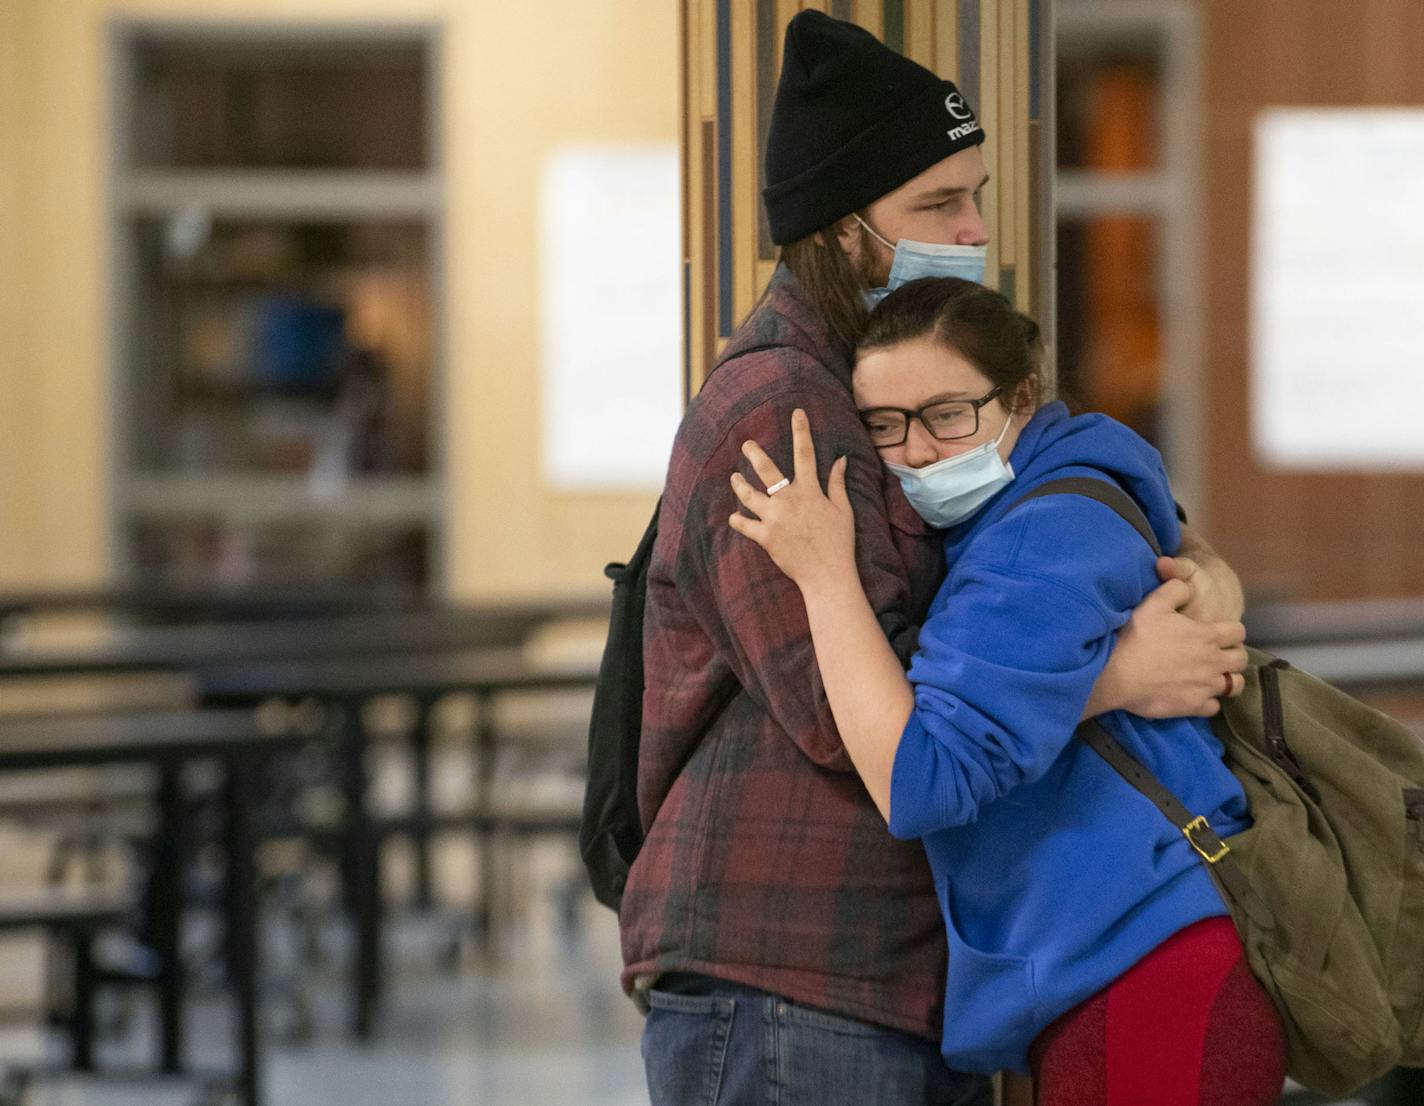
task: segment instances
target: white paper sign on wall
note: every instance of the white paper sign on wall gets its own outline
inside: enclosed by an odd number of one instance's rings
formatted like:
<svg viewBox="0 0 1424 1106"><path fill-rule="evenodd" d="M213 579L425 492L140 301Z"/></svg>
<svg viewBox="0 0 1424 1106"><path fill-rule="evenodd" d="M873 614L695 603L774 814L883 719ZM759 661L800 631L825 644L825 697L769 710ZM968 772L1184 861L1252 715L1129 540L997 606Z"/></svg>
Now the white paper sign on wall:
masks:
<svg viewBox="0 0 1424 1106"><path fill-rule="evenodd" d="M673 435L681 415L683 367L678 155L675 144L576 144L556 150L543 167L540 203L540 293L542 383L542 467L545 480L555 488L607 490L655 490L662 486Z"/></svg>
<svg viewBox="0 0 1424 1106"><path fill-rule="evenodd" d="M1253 229L1251 401L1254 446L1263 462L1276 468L1338 471L1424 469L1424 109L1270 109L1256 119Z"/></svg>

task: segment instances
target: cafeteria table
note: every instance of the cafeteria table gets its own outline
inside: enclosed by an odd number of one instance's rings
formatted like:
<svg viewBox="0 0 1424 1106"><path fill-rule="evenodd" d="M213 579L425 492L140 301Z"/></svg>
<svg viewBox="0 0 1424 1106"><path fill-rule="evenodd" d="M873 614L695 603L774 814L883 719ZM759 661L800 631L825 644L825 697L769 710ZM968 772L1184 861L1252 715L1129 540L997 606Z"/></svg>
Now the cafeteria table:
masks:
<svg viewBox="0 0 1424 1106"><path fill-rule="evenodd" d="M151 671L188 671L202 666L252 661L405 653L516 645L540 624L561 619L607 617L609 606L607 599L515 603L459 604L401 611L304 618L120 628L96 644L60 649L0 648L0 680L66 676L84 676Z"/></svg>
<svg viewBox="0 0 1424 1106"><path fill-rule="evenodd" d="M254 836L251 823L255 773L264 759L277 752L297 748L320 734L284 729L275 731L249 709L217 709L128 715L72 716L0 722L0 773L67 767L146 763L158 769L159 828L148 895L159 970L160 1072L183 1073L183 974L180 953L184 856L180 779L185 765L214 760L225 766L222 802L228 968L236 1004L237 1086L243 1106L259 1106L261 1099L261 1054L257 1029L256 914L254 899Z"/></svg>
<svg viewBox="0 0 1424 1106"><path fill-rule="evenodd" d="M364 1040L372 1034L382 978L382 951L378 833L368 808L364 732L360 720L360 704L376 695L399 694L415 697L427 715L429 705L445 695L460 692L473 694L478 708L476 740L480 768L475 799L475 828L486 827L492 764L498 736L491 706L497 697L508 692L592 688L597 678L597 663L552 666L532 663L519 649L464 650L431 654L374 656L271 662L203 669L196 673L202 701L209 707L251 706L269 699L316 699L332 705L343 722L340 759L347 820L342 836L347 899L356 919L357 941L353 979L353 1031ZM490 834L480 833L482 852L479 916L482 930L488 932L491 891ZM422 846L430 821L425 779L417 779L415 835Z"/></svg>

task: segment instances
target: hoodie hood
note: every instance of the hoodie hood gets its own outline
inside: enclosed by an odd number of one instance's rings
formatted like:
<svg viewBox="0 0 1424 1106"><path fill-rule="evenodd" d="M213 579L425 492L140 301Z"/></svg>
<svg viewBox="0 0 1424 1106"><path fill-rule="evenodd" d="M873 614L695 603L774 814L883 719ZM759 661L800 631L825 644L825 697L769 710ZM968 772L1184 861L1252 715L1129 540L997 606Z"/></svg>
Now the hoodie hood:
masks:
<svg viewBox="0 0 1424 1106"><path fill-rule="evenodd" d="M1000 517L1032 489L1050 481L1073 475L1110 479L1131 496L1143 510L1164 551L1171 554L1179 548L1181 537L1179 518L1160 453L1128 427L1102 414L1070 415L1065 404L1057 401L1041 406L1021 432L1009 459L1016 478L970 519L946 531L947 550L952 561L957 550L982 526Z"/></svg>

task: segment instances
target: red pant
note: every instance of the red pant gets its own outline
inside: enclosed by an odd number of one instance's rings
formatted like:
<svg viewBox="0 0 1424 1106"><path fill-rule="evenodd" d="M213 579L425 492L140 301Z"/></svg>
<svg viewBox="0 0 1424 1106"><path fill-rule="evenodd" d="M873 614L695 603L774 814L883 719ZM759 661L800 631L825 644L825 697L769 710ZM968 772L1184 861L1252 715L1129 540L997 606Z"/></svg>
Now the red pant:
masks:
<svg viewBox="0 0 1424 1106"><path fill-rule="evenodd" d="M1238 935L1228 917L1206 919L1175 934L1102 991L1050 1025L1034 1043L1030 1054L1037 1086L1037 1106L1267 1106L1278 1101L1284 1080L1284 1039L1272 1002L1249 970Z"/></svg>

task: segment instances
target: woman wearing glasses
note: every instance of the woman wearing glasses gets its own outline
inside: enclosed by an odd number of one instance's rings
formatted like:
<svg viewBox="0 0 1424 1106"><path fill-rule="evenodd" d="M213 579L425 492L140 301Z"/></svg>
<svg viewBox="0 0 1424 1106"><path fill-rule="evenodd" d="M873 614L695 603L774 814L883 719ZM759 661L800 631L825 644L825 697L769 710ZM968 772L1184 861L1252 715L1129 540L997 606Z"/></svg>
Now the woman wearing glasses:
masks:
<svg viewBox="0 0 1424 1106"><path fill-rule="evenodd" d="M828 700L846 748L894 836L923 839L936 881L950 950L942 1050L952 1068L1034 1070L1040 1105L1150 1103L1156 1106L1248 1106L1276 1102L1284 1077L1283 1037L1274 1010L1250 971L1223 901L1190 842L1089 747L1073 739L1091 689L1132 610L1157 584L1154 555L1141 535L1108 506L1081 495L1049 495L1019 504L1034 487L1069 476L1115 483L1142 507L1164 551L1175 551L1181 536L1175 506L1158 453L1128 429L1101 415L1072 416L1061 402L1043 403L1038 327L995 292L963 280L926 278L898 288L874 312L858 351L852 386L858 408L883 461L927 524L943 530L949 572L931 609L907 677L886 642L858 581L843 457L834 463L823 495L805 415L793 417L795 473L787 479L755 442L743 447L765 491L734 474L733 487L748 513L731 516L731 527L760 544L801 590ZM1117 711L1100 719L1106 729L1223 838L1249 825L1247 803L1205 718L1150 721Z"/></svg>

